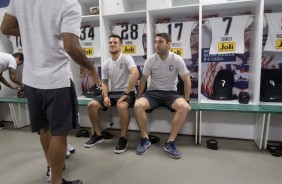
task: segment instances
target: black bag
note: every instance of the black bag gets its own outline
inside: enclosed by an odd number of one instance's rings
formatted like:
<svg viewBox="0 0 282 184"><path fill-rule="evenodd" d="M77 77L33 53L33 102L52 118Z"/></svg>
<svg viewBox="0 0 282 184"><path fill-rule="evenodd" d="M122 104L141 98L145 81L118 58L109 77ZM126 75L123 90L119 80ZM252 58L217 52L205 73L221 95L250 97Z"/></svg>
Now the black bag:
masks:
<svg viewBox="0 0 282 184"><path fill-rule="evenodd" d="M260 95L260 99L261 101L272 102L282 102L282 70L276 69L262 69L261 72L261 78Z"/></svg>
<svg viewBox="0 0 282 184"><path fill-rule="evenodd" d="M218 72L215 77L213 85L213 92L211 95L210 99L215 100L233 100L232 90L234 83L234 75L231 70L224 69L219 71Z"/></svg>
<svg viewBox="0 0 282 184"><path fill-rule="evenodd" d="M250 103L249 102L250 96L248 92L244 92L242 90L239 94L239 103L246 104Z"/></svg>
<svg viewBox="0 0 282 184"><path fill-rule="evenodd" d="M102 88L99 86L100 87L92 86L89 90L82 93L82 95L88 98L94 98L102 94Z"/></svg>

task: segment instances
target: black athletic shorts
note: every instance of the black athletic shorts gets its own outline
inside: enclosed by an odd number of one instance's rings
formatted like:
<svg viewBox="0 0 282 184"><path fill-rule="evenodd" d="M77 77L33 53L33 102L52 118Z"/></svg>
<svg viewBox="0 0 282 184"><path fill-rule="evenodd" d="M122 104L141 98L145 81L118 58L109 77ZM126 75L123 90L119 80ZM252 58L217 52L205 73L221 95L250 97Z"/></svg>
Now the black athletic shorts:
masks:
<svg viewBox="0 0 282 184"><path fill-rule="evenodd" d="M25 88L28 100L28 106L32 132L38 132L44 128L49 128L51 132L51 135L55 136L59 136L67 134L69 130L73 129L78 127L78 112L77 99L73 82L71 82L71 87L60 88L54 89L39 89L35 88L25 85Z"/></svg>
<svg viewBox="0 0 282 184"><path fill-rule="evenodd" d="M116 106L117 102L120 98L122 95L123 97L123 91L116 91L114 92L109 92L109 97L111 101L111 107ZM132 90L129 94L127 99L126 100L127 104L128 102L129 107L132 107L134 104L136 98L134 90L133 92ZM100 95L93 99L93 100L97 101L103 108L102 110L107 110L108 108L104 106L103 100L104 102L104 97L101 95Z"/></svg>
<svg viewBox="0 0 282 184"><path fill-rule="evenodd" d="M149 103L152 108L147 111L150 112L154 109L158 108L160 106L164 106L166 107L173 112L176 110L173 110L171 106L175 101L175 100L179 98L183 98L176 92L178 91L169 91L155 90L151 90L149 91L145 91L142 96L143 97L147 99Z"/></svg>

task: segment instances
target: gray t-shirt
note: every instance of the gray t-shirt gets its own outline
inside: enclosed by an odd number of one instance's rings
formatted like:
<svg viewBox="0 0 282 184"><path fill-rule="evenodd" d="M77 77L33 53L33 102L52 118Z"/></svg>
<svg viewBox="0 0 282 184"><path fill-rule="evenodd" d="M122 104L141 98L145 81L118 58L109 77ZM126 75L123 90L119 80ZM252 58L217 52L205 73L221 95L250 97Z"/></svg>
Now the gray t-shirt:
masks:
<svg viewBox="0 0 282 184"><path fill-rule="evenodd" d="M182 58L174 53L170 52L168 57L164 62L160 59L158 54L155 54L148 58L145 62L143 70L143 75L147 76L151 75L151 81L150 85L147 90L156 90L171 91L175 91L177 90L178 74L181 76L189 73L184 61Z"/></svg>
<svg viewBox="0 0 282 184"><path fill-rule="evenodd" d="M17 65L16 60L11 54L0 52L0 73L1 73L9 69L10 68L16 69Z"/></svg>
<svg viewBox="0 0 282 184"><path fill-rule="evenodd" d="M111 83L110 87L111 87L110 91L124 91L128 85L130 78L130 69L136 65L132 57L133 56L120 54L119 58L115 61L114 61L110 58L103 63L102 78L103 79L109 79Z"/></svg>
<svg viewBox="0 0 282 184"><path fill-rule="evenodd" d="M62 33L72 33L80 37L81 13L81 8L77 1L78 0L11 0L7 9L7 13L17 18L19 24L25 59L25 63L23 69L23 83L34 88L45 89L52 89L66 87L70 87L70 78L72 75L70 68L70 56L65 52L63 44Z"/></svg>

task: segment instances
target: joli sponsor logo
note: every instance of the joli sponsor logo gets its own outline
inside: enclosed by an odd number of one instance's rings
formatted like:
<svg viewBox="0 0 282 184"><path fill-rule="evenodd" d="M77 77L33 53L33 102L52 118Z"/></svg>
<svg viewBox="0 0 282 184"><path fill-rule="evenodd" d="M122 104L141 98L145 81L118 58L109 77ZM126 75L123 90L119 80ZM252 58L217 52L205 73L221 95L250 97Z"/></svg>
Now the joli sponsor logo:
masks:
<svg viewBox="0 0 282 184"><path fill-rule="evenodd" d="M125 45L127 46L123 46L122 51L123 54L136 54L136 46L134 45Z"/></svg>
<svg viewBox="0 0 282 184"><path fill-rule="evenodd" d="M219 42L218 45L218 52L232 52L236 50L236 42Z"/></svg>
<svg viewBox="0 0 282 184"><path fill-rule="evenodd" d="M178 55L183 56L183 49L181 48L171 48L170 51L173 52Z"/></svg>
<svg viewBox="0 0 282 184"><path fill-rule="evenodd" d="M84 48L84 52L86 55L87 56L94 56L94 48Z"/></svg>

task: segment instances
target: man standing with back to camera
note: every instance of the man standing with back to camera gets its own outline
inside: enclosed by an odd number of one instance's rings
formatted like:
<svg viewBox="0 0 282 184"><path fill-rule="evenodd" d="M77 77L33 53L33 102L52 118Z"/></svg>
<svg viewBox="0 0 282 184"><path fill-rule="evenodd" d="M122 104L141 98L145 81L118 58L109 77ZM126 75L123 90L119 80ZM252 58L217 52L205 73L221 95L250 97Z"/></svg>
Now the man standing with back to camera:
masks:
<svg viewBox="0 0 282 184"><path fill-rule="evenodd" d="M1 26L2 32L7 35L17 36L21 36L24 53L26 61L23 71L23 81L27 93L28 103L32 132L36 132L40 131L40 139L45 155L48 164L51 168L51 184L82 184L82 180L68 181L62 179L62 173L66 156L67 140L67 135L69 130L76 126L74 120L77 114L76 109L74 106L77 101L70 67L70 57L78 64L90 70L97 80L97 85L99 80L97 72L93 65L86 57L83 50L80 45L79 41L81 21L81 8L76 0L24 0L11 0Z"/></svg>

